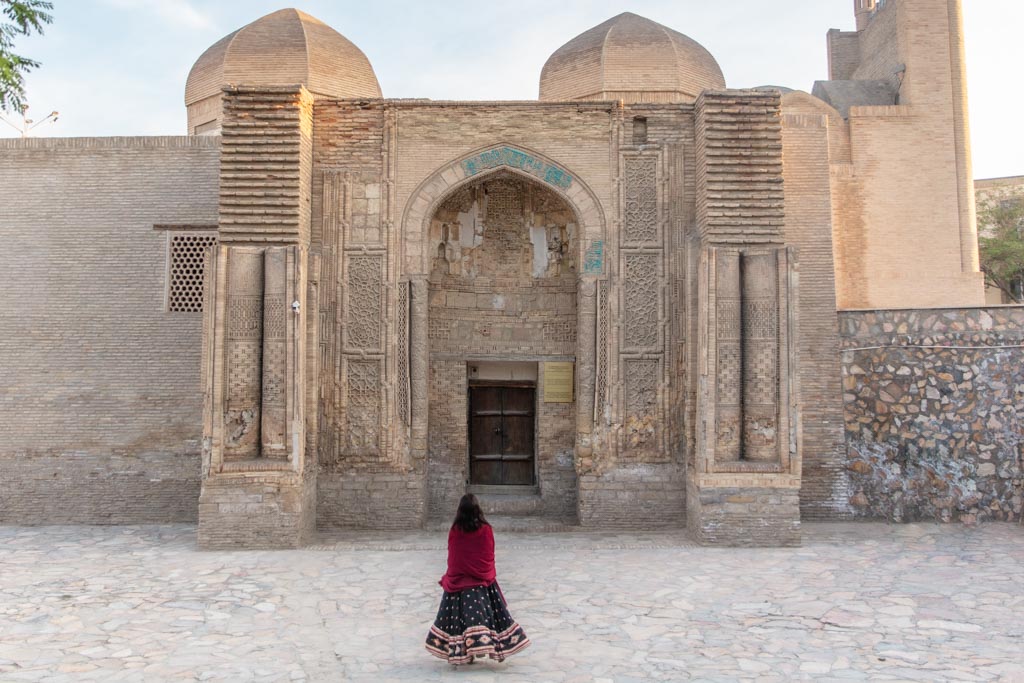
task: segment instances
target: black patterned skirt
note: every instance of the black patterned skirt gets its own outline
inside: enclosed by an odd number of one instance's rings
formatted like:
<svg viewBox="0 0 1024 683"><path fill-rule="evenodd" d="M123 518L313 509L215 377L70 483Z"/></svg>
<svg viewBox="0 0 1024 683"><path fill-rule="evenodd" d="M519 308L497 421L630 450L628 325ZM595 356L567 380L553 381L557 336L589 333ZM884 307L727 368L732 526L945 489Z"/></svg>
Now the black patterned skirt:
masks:
<svg viewBox="0 0 1024 683"><path fill-rule="evenodd" d="M470 664L475 657L487 656L500 662L506 658L526 648L530 643L522 629L511 616L496 580L490 586L471 588L458 592L444 593L435 621L426 639L426 648L431 654L452 664Z"/></svg>

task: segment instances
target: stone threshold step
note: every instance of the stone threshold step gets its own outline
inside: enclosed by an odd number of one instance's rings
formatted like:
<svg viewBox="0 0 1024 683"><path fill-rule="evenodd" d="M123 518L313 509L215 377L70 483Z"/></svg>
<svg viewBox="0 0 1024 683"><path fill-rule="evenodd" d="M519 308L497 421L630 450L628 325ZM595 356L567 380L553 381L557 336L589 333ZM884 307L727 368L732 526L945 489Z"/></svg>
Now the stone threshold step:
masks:
<svg viewBox="0 0 1024 683"><path fill-rule="evenodd" d="M553 533L579 531L581 527L572 520L545 517L486 515L488 521L496 532L509 533ZM448 518L430 518L424 526L424 530L431 531L448 531L453 521Z"/></svg>

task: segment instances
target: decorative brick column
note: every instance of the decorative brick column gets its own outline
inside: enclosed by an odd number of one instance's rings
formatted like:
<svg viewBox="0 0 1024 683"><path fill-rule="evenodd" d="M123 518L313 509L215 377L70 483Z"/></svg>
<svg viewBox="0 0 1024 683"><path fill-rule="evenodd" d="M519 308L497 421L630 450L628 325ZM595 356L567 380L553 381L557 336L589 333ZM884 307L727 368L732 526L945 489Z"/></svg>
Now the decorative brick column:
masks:
<svg viewBox="0 0 1024 683"><path fill-rule="evenodd" d="M701 252L698 278L699 316L696 333L698 378L696 448L687 488L687 521L691 532L702 544L738 546L786 546L799 544L800 437L797 367L796 251L784 244L784 215L780 94L769 91L704 92L697 102L697 213Z"/></svg>
<svg viewBox="0 0 1024 683"><path fill-rule="evenodd" d="M219 243L206 265L203 370L204 394L204 450L198 538L201 548L281 548L301 546L312 536L315 519L315 471L305 452L307 317L315 303L308 302L309 206L311 164L312 98L303 88L258 89L241 87L225 89L221 157Z"/></svg>

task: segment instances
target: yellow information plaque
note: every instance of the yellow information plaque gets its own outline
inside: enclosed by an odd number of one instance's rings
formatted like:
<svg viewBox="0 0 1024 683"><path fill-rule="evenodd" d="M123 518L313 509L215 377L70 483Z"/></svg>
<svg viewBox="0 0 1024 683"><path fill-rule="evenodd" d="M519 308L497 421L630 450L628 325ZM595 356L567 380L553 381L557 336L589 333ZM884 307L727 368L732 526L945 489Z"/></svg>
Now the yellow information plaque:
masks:
<svg viewBox="0 0 1024 683"><path fill-rule="evenodd" d="M574 364L570 362L543 362L544 381L543 400L547 403L572 403L574 398Z"/></svg>

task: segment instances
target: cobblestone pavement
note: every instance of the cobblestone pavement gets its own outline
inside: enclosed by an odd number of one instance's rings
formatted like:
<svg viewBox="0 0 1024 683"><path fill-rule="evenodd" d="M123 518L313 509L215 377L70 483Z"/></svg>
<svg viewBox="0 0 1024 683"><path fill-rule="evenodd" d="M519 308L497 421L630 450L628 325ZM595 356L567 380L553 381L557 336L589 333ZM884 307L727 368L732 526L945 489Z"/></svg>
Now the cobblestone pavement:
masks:
<svg viewBox="0 0 1024 683"><path fill-rule="evenodd" d="M483 662L457 669L426 654L422 643L441 595L436 582L444 568L443 534L339 534L308 550L271 552L198 552L193 526L0 528L0 681L348 681L583 682L781 680L1024 681L1024 527L993 523L976 529L934 525L806 524L805 545L797 550L698 549L676 534L617 535L609 533L497 534L499 577L513 613L534 641L532 647L504 663Z"/></svg>

